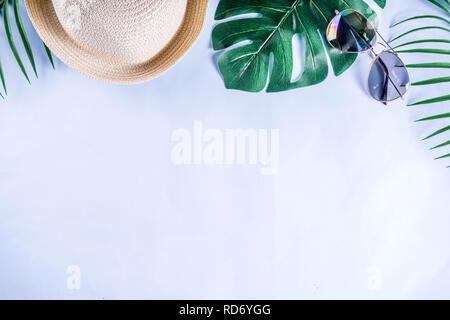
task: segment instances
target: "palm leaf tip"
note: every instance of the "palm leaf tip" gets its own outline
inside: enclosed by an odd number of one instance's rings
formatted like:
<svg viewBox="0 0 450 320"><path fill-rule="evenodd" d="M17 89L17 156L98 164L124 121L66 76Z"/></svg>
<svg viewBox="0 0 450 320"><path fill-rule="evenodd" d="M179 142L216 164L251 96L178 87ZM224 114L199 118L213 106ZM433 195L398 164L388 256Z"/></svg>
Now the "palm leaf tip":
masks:
<svg viewBox="0 0 450 320"><path fill-rule="evenodd" d="M435 160L439 160L443 159L450 158L450 153L447 154L436 158L435 159Z"/></svg>
<svg viewBox="0 0 450 320"><path fill-rule="evenodd" d="M439 114L437 115L424 118L415 121L417 122L433 120L436 120L450 118L450 113L442 113L444 114Z"/></svg>
<svg viewBox="0 0 450 320"><path fill-rule="evenodd" d="M450 32L450 29L445 27L439 26L425 26L423 27L415 28L403 33L398 36L395 37L389 41L391 43L412 33L414 33L425 30L442 30L448 32Z"/></svg>
<svg viewBox="0 0 450 320"><path fill-rule="evenodd" d="M447 19L443 17L435 15L422 15L418 16L414 16L400 21L390 26L393 28L401 24L408 22L408 21L426 19L434 19L446 22L448 24L450 24L450 20Z"/></svg>
<svg viewBox="0 0 450 320"><path fill-rule="evenodd" d="M448 39L423 39L419 40L411 41L394 46L393 49L397 49L402 47L411 45L415 44L430 43L450 43L450 40Z"/></svg>
<svg viewBox="0 0 450 320"><path fill-rule="evenodd" d="M441 134L450 130L450 125L446 127L438 130L426 137L427 138L421 139L423 140L427 140L433 137Z"/></svg>
<svg viewBox="0 0 450 320"><path fill-rule="evenodd" d="M2 10L3 15L3 19L5 27L6 36L11 50L14 56L16 61L20 68L28 83L31 84L30 80L26 71L23 63L18 52L12 33L12 28L10 19L9 14L8 5L8 1L4 0Z"/></svg>
<svg viewBox="0 0 450 320"><path fill-rule="evenodd" d="M448 101L450 100L450 95L446 95L438 97L429 99L428 99L408 104L408 106L415 106L429 104L438 103Z"/></svg>
<svg viewBox="0 0 450 320"><path fill-rule="evenodd" d="M55 66L51 51L50 50L44 42L43 44L47 57L49 60L53 69L54 70L55 70Z"/></svg>
<svg viewBox="0 0 450 320"><path fill-rule="evenodd" d="M450 62L432 62L430 63L423 63L407 64L406 67L409 68L434 68L441 69L439 68L446 69L450 69Z"/></svg>
<svg viewBox="0 0 450 320"><path fill-rule="evenodd" d="M19 0L13 0L13 6L15 19L18 30L22 40L23 45L33 70L36 77L38 77L36 66L35 62L34 57L30 43L20 14L20 5Z"/></svg>
<svg viewBox="0 0 450 320"><path fill-rule="evenodd" d="M2 65L0 60L0 79L6 96L8 94L7 90L6 83L3 70Z"/></svg>
<svg viewBox="0 0 450 320"><path fill-rule="evenodd" d="M430 148L430 150L434 150L440 148L450 145L450 140L447 141L434 147Z"/></svg>
<svg viewBox="0 0 450 320"><path fill-rule="evenodd" d="M450 50L445 49L441 49L423 48L416 48L418 49L413 49L397 50L397 53L424 53L435 54L450 55Z"/></svg>
<svg viewBox="0 0 450 320"><path fill-rule="evenodd" d="M450 82L450 76L445 76L447 77L442 77L434 78L426 80L419 81L411 83L412 86L419 86L435 84Z"/></svg>

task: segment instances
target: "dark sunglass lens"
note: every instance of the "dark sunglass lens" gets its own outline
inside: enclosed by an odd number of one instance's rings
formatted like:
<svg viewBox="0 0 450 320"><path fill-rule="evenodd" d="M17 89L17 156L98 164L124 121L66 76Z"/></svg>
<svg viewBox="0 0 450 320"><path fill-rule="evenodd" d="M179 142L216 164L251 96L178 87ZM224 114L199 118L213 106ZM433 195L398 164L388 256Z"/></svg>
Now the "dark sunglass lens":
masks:
<svg viewBox="0 0 450 320"><path fill-rule="evenodd" d="M362 52L371 48L376 43L376 31L366 17L354 10L346 10L337 15L331 22L328 27L326 36L329 43L335 48L344 52Z"/></svg>
<svg viewBox="0 0 450 320"><path fill-rule="evenodd" d="M369 74L368 84L370 93L374 99L383 102L388 102L397 99L406 93L410 85L410 80L408 72L401 59L395 54L388 51L383 51L375 60Z"/></svg>

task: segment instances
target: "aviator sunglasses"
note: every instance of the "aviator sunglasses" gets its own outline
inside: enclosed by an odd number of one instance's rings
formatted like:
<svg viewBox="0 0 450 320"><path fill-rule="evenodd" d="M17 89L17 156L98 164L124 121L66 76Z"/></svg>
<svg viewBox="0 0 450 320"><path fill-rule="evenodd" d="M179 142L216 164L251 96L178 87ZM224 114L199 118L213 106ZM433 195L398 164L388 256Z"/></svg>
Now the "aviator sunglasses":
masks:
<svg viewBox="0 0 450 320"><path fill-rule="evenodd" d="M372 52L375 56L370 69L368 80L368 89L371 96L375 99L385 104L388 102L404 97L410 85L410 78L406 66L395 51L390 46L377 31L368 19L364 15L357 11L352 9L348 9L341 12L336 11L336 15L329 24L326 34L327 40L332 47L343 52L350 53ZM377 43L383 45L385 50L378 54L375 52L374 47ZM377 36L383 41L386 45L377 41Z"/></svg>

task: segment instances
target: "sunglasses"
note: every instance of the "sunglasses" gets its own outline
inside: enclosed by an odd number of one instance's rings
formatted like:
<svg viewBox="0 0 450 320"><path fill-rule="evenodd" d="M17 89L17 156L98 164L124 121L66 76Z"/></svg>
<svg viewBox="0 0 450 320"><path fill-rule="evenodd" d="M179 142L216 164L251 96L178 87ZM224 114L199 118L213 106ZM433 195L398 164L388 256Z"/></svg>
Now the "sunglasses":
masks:
<svg viewBox="0 0 450 320"><path fill-rule="evenodd" d="M377 31L368 19L364 15L357 11L352 9L348 9L341 12L336 11L336 15L329 24L326 34L327 40L332 47L343 52L350 53L372 52L375 56L370 69L368 80L368 89L371 96L387 106L387 102L393 101L399 98L403 98L410 86L411 81L406 66L398 55L389 45ZM378 42L385 47L385 50L378 54L375 52L374 47ZM378 36L386 45L377 41Z"/></svg>

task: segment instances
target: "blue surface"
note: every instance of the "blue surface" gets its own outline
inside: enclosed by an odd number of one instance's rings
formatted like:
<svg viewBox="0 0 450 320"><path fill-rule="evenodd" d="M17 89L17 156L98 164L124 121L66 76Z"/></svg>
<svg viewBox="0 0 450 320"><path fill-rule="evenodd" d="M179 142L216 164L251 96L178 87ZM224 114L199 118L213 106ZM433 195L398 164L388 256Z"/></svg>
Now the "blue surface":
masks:
<svg viewBox="0 0 450 320"><path fill-rule="evenodd" d="M206 26L199 41L180 63L157 80L134 86L109 85L91 80L56 61L56 72L51 69L30 22L26 20L37 59L39 79L33 79L31 88L19 73L4 39L0 43L0 48L10 94L0 107L0 298L291 298L449 298L450 272L449 264L450 214L448 207L449 169L432 158L444 152L429 152L428 148L445 140L419 141L444 123L416 124L413 120L447 109L449 104L407 109L400 100L386 107L368 98L364 85L371 58L362 54L352 69L337 79L333 76L319 86L275 94L252 94L226 90L214 65L210 39L216 1L211 1ZM204 128L280 129L280 163L278 175L260 176L258 166L245 165L213 166L176 166L170 161L172 132L180 127L191 130L195 121L202 121ZM392 20L433 9L422 4L403 10L407 0L392 1L383 13L383 34L389 34L388 26ZM415 89L410 92L409 101L437 95L447 87L438 85L423 90ZM80 290L68 290L67 282L72 276L66 272L70 266L78 266L81 273ZM413 74L417 80L430 74Z"/></svg>

